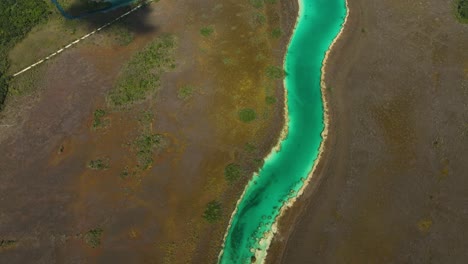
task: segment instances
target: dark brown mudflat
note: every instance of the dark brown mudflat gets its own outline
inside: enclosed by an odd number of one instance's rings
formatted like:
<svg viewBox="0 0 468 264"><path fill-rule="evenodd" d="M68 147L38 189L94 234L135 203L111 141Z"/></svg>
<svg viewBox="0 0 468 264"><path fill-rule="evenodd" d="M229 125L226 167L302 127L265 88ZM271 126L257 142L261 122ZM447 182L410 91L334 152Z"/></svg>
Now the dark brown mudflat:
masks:
<svg viewBox="0 0 468 264"><path fill-rule="evenodd" d="M330 103L331 119L330 138L317 174L307 192L281 222L280 233L276 238L269 254L269 263L468 263L468 257L468 108L468 25L460 24L454 16L450 1L349 0L350 15L344 34L333 50L327 68L326 82L330 88L326 95Z"/></svg>

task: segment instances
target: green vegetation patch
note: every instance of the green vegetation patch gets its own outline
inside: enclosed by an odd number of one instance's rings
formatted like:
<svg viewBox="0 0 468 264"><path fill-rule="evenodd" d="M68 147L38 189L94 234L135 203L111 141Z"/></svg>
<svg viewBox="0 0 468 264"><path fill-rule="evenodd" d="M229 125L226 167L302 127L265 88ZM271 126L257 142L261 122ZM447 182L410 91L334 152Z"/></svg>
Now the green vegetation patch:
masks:
<svg viewBox="0 0 468 264"><path fill-rule="evenodd" d="M271 34L272 38L273 38L277 39L281 37L283 33L281 29L280 28L276 28L272 30Z"/></svg>
<svg viewBox="0 0 468 264"><path fill-rule="evenodd" d="M193 86L189 85L185 85L180 88L179 87L178 94L178 98L185 101L192 97L193 93L194 93L195 89Z"/></svg>
<svg viewBox="0 0 468 264"><path fill-rule="evenodd" d="M89 162L87 167L94 170L104 170L109 168L109 159L94 159L96 160L92 160Z"/></svg>
<svg viewBox="0 0 468 264"><path fill-rule="evenodd" d="M468 0L458 0L458 4L457 2L456 7L457 16L461 22L468 23Z"/></svg>
<svg viewBox="0 0 468 264"><path fill-rule="evenodd" d="M108 101L112 106L119 107L127 106L143 100L158 90L160 83L160 76L164 71L175 68L174 51L176 47L176 39L172 36L166 35L152 42L143 50L135 54L126 66L119 78L118 83L115 89L111 91L108 97Z"/></svg>
<svg viewBox="0 0 468 264"><path fill-rule="evenodd" d="M273 96L266 96L265 101L268 105L272 105L276 103L277 101L277 99Z"/></svg>
<svg viewBox="0 0 468 264"><path fill-rule="evenodd" d="M105 110L101 109L96 109L94 113L93 114L94 119L93 120L92 128L95 130L106 127L109 125L110 121L108 118L105 118L106 114L107 114Z"/></svg>
<svg viewBox="0 0 468 264"><path fill-rule="evenodd" d="M134 143L136 150L137 150L138 168L142 170L146 170L150 168L154 161L153 156L155 150L162 149L165 145L165 141L163 135L159 134L144 133L137 138Z"/></svg>
<svg viewBox="0 0 468 264"><path fill-rule="evenodd" d="M205 37L208 37L212 35L214 31L214 28L211 26L207 26L200 29L200 34Z"/></svg>
<svg viewBox="0 0 468 264"><path fill-rule="evenodd" d="M272 65L271 65L266 68L266 76L270 79L282 79L286 76L286 72L280 67Z"/></svg>
<svg viewBox="0 0 468 264"><path fill-rule="evenodd" d="M2 109L9 89L9 82L10 78L6 75L9 68L8 55L9 50L18 42L36 25L45 21L50 13L48 4L42 0L23 0L19 1L15 0L1 0L0 3L0 110Z"/></svg>
<svg viewBox="0 0 468 264"><path fill-rule="evenodd" d="M229 163L225 168L225 172L224 172L226 180L230 183L232 183L236 181L240 178L242 173L242 169L241 166L235 163Z"/></svg>
<svg viewBox="0 0 468 264"><path fill-rule="evenodd" d="M247 123L251 122L255 120L257 115L256 114L255 110L254 110L250 108L243 108L245 109L241 109L238 113L238 116L240 120L246 123Z"/></svg>
<svg viewBox="0 0 468 264"><path fill-rule="evenodd" d="M98 247L101 243L102 233L103 235L104 230L100 228L95 228L97 229L92 229L87 232L84 236L84 240L87 245L93 248L94 248Z"/></svg>
<svg viewBox="0 0 468 264"><path fill-rule="evenodd" d="M6 249L11 248L17 245L18 242L15 240L0 240L0 249Z"/></svg>
<svg viewBox="0 0 468 264"><path fill-rule="evenodd" d="M210 223L213 223L217 221L221 218L222 214L222 212L221 203L215 200L213 200L208 203L204 212L203 217L206 220Z"/></svg>

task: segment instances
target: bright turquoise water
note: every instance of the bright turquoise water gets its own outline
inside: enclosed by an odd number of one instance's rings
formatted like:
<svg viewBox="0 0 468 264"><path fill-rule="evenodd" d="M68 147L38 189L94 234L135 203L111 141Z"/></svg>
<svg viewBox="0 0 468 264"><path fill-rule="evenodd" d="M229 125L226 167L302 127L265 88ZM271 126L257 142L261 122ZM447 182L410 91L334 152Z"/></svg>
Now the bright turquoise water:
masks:
<svg viewBox="0 0 468 264"><path fill-rule="evenodd" d="M345 0L299 0L301 5L298 23L289 46L285 63L285 68L288 74L285 82L288 93L288 102L289 130L287 138L281 143L281 150L268 157L259 173L249 182L244 195L237 207L237 211L233 218L226 237L222 255L220 257L220 263L225 264L250 263L251 258L254 254L250 249L259 249L266 250L266 246L258 244L265 232L270 231L275 219L278 215L282 206L291 198L297 195L317 158L322 139L321 134L324 128L323 107L320 84L321 76L321 67L327 50L341 29L346 13L346 5Z"/></svg>

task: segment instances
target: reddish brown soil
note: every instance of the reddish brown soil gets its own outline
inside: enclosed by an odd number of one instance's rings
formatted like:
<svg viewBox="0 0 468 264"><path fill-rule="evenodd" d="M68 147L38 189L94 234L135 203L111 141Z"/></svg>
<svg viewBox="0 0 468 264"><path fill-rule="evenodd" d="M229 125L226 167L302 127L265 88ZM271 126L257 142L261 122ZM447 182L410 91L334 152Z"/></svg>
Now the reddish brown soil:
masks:
<svg viewBox="0 0 468 264"><path fill-rule="evenodd" d="M267 65L281 65L288 33L279 40L272 39L269 32L275 27L283 27L286 33L293 23L280 12L280 4L265 7L266 25L259 27L252 22L253 13L262 11L236 1L160 1L152 5L146 22L153 25L155 30L138 34L129 46L122 47L99 44L99 36L68 51L42 66L44 74L37 81L38 91L37 98L24 112L12 127L4 127L5 135L0 152L0 178L2 182L0 196L0 239L12 239L18 242L14 247L0 250L2 257L10 263L100 263L209 263L216 259L229 218L240 193L249 177L259 166L258 159L262 159L275 143L283 124L283 93L281 81L268 81L263 71ZM174 34L178 40L176 70L163 75L160 91L149 99L126 110L115 111L106 106L105 96L114 86L122 67L135 51L142 49L149 42L164 33ZM144 129L163 134L169 143L165 149L155 152L153 165L149 170L124 179L119 176L126 167L132 168L136 163L135 151L129 145ZM223 205L223 219L217 223L209 225L201 216L207 203L214 199L220 200ZM224 177L224 167L231 162L240 163L245 170L244 177L234 185L228 185ZM94 131L91 126L95 108L103 108L110 112L110 126ZM98 226L104 230L100 247L93 249L84 243L81 235ZM256 121L246 124L238 120L238 111L246 106L255 109L258 116ZM87 168L88 162L97 158L109 158L110 168L106 170L92 170ZM194 95L186 101L177 98L177 89L186 84L196 87ZM200 28L211 24L216 30L211 37L200 36ZM149 111L155 116L151 122L143 123L138 121L142 111ZM273 94L279 101L274 105L267 105L264 98ZM252 153L245 150L245 143L252 143L257 147ZM229 64L223 63L224 58L230 58ZM258 59L257 54L262 54L265 59Z"/></svg>
<svg viewBox="0 0 468 264"><path fill-rule="evenodd" d="M455 19L450 1L384 1L348 0L350 12L344 34L332 51L326 69L326 83L333 88L325 95L329 101L331 120L326 150L313 181L304 195L280 222L280 234L276 238L269 253L269 263L468 263L468 227L468 187L466 183L468 148L468 104L468 52L468 27Z"/></svg>

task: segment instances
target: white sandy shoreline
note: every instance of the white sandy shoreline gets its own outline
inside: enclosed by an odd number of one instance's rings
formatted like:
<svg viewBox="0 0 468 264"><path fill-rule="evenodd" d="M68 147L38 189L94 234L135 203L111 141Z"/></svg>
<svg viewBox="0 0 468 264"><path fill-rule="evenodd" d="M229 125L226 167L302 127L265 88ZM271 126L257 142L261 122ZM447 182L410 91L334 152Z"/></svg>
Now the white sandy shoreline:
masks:
<svg viewBox="0 0 468 264"><path fill-rule="evenodd" d="M326 52L321 69L321 79L320 83L324 114L324 128L321 134L322 140L320 144L318 156L301 189L297 192L297 196L288 200L282 207L272 226L270 231L263 237L259 243L264 246L265 250L255 250L255 263L263 264L265 262L270 245L274 236L278 231L278 223L286 210L293 206L294 202L301 196L312 179L318 165L322 159L323 153L325 150L325 143L328 139L329 127L329 109L328 102L325 95L326 89L325 77L326 73L325 69L327 65L329 54L339 38L341 37L348 19L349 13L348 0L345 0L346 8L346 15L342 25L340 31L334 39ZM264 159L265 162L273 153L278 152L281 148L281 144L287 137L289 128L288 125L289 118L288 113L288 98L287 100L288 91L286 88L286 81L284 81L284 124L276 145ZM248 183L236 204L236 208L232 214L223 240L222 249L218 257L218 261L220 260L224 250L225 241L233 219L237 211L238 205L243 198L249 185L259 174L255 173ZM286 51L283 60L283 66L286 62L287 52L291 43L293 35L296 30L302 10L302 0L297 0L299 8L294 28L290 35Z"/></svg>

